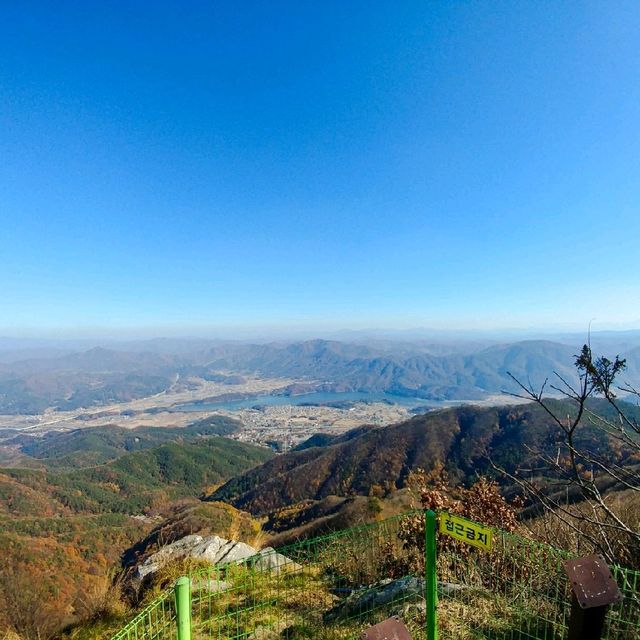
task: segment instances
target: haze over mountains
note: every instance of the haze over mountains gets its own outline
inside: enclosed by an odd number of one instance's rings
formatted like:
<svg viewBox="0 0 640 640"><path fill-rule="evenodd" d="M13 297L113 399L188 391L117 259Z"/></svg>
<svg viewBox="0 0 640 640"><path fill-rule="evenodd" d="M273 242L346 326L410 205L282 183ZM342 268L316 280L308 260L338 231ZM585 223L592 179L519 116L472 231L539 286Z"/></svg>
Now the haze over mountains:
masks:
<svg viewBox="0 0 640 640"><path fill-rule="evenodd" d="M199 378L233 383L236 377L224 378L228 374L295 379L301 383L287 390L292 394L308 390L386 392L430 400L479 400L504 391L516 391L507 371L526 382L538 385L555 371L571 380L574 376L573 362L580 345L579 337L569 336L563 340L529 340L497 343L482 339L471 341L395 341L381 338L364 341L344 342L318 339L299 342L246 343L167 339L133 343L117 343L109 348L94 346L88 349L73 349L66 343L32 345L0 340L0 414L37 414L50 407L62 410L96 406L150 396L167 390L179 379ZM640 379L640 334L634 332L594 335L594 352L612 356L619 354L627 359L627 370L621 380L637 384Z"/></svg>
<svg viewBox="0 0 640 640"><path fill-rule="evenodd" d="M47 624L55 631L84 620L81 600L123 560L130 574L138 562L164 544L192 533L281 544L403 512L415 505L409 483L413 471L444 466L452 483L472 484L480 473L497 478L508 496L516 487L494 471L490 459L511 473L522 469L552 488L552 479L532 452L556 455L558 431L547 414L533 403L504 406L456 406L422 413L426 399L487 399L490 405L505 400L491 395L513 387L507 371L535 385L554 371L571 380L580 341L527 340L504 343L481 338L471 341L398 341L378 337L348 342L328 340L258 343L164 340L110 345L6 345L0 352L0 409L5 427L0 430L0 545L12 550L8 567L0 568L0 579L11 585L18 574L48 607ZM263 407L225 413L210 400L248 393L252 399L265 394L300 395L314 388L333 399L331 391L354 390L377 392L375 402L291 408L289 399L276 417ZM625 334L593 342L596 353L623 354L630 365L619 381L637 382L640 368L640 336ZM636 468L639 457L609 441L605 433L585 424L575 442ZM381 390L412 398L406 406L380 403ZM606 401L593 399L589 409L615 419ZM569 402L550 400L563 417L573 410ZM362 408L383 414L379 421L360 418ZM333 422L330 413L346 414L351 423ZM609 481L601 487L617 495L619 487ZM628 406L629 416L640 418L639 408ZM13 623L0 617L0 629ZM41 411L76 408L70 412ZM302 441L300 433L314 434Z"/></svg>

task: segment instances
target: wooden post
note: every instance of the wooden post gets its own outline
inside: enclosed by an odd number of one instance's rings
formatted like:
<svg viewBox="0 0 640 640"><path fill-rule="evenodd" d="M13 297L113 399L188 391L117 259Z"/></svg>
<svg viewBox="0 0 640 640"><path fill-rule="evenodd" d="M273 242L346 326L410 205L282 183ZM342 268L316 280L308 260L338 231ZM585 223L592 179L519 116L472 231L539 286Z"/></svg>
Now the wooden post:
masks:
<svg viewBox="0 0 640 640"><path fill-rule="evenodd" d="M606 616L609 605L602 606L588 609L583 609L580 605L575 594L572 594L572 603L567 640L601 640Z"/></svg>

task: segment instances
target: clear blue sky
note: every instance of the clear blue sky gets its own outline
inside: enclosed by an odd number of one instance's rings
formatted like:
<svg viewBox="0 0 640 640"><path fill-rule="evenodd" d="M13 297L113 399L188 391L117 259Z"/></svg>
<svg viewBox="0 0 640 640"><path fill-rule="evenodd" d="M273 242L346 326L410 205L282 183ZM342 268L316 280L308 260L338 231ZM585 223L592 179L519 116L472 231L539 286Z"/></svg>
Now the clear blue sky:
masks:
<svg viewBox="0 0 640 640"><path fill-rule="evenodd" d="M0 12L0 331L148 327L157 332L223 325L371 326L502 327L572 324L584 327L593 316L603 325L640 326L640 4L636 2L425 2L296 2L2 2Z"/></svg>

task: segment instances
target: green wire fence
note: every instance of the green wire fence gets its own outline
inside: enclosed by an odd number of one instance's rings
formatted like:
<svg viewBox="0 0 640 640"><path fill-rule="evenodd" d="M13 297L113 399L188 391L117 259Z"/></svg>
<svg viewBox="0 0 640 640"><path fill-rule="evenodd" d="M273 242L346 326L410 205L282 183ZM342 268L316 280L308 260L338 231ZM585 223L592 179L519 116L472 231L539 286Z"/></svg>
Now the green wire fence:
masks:
<svg viewBox="0 0 640 640"><path fill-rule="evenodd" d="M144 609L114 636L112 640L156 640L173 639L176 635L176 608L173 599L175 590L169 589L164 592Z"/></svg>
<svg viewBox="0 0 640 640"><path fill-rule="evenodd" d="M415 512L368 525L359 526L275 550L267 550L244 562L195 570L189 576L191 591L191 640L247 640L294 639L343 640L359 638L365 628L395 614L405 622L415 640L428 640L424 544L407 544L407 523L424 521L424 514ZM566 638L572 597L562 563L569 554L516 535L495 531L491 553L439 538L437 558L437 608L439 640L488 638L499 640L560 640ZM640 639L640 571L611 567L624 598L608 612L604 638L608 640ZM148 606L111 640L176 639L177 626L173 591L166 592Z"/></svg>

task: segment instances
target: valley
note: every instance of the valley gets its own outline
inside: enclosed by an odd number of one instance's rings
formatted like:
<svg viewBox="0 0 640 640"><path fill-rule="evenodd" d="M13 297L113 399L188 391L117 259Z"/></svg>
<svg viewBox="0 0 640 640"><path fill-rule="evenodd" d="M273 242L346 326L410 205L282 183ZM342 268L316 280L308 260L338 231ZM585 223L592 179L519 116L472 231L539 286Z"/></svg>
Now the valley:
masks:
<svg viewBox="0 0 640 640"><path fill-rule="evenodd" d="M305 441L316 433L338 435L362 425L385 426L407 420L415 414L463 404L478 406L521 404L522 400L506 395L496 395L484 400L474 400L467 403L459 402L435 402L423 401L413 398L409 403L405 397L403 404L374 401L344 401L339 398L344 394L334 394L337 399L334 406L329 403L324 405L286 404L271 406L258 406L236 409L218 409L213 414L238 419L244 427L231 437L246 442L274 446L279 451L286 451Z"/></svg>
<svg viewBox="0 0 640 640"><path fill-rule="evenodd" d="M141 559L169 542L191 534L218 535L259 547L280 545L406 512L420 500L412 481L421 474L445 474L447 488L458 491L485 475L499 482L495 489L509 499L519 490L514 477L521 468L553 492L554 480L543 459L556 459L561 431L540 406L509 394L517 390L509 373L534 384L554 369L571 380L572 346L537 341L485 347L462 356L422 345L377 347L317 340L290 344L204 346L198 352L172 354L95 349L62 356L3 362L0 372L0 492L0 548L8 550L11 563L0 572L0 601L28 609L34 603L18 601L10 586L19 582L47 604L45 620L36 608L28 610L39 626L25 636L55 636L67 625L86 624L92 617L84 593L112 593L112 575L127 576ZM586 450L597 451L634 474L639 462L632 442L622 446L586 419L575 442ZM605 414L610 421L616 415L604 399L589 399L590 416ZM637 381L639 346L629 348L628 381ZM571 403L548 399L553 410L564 417L573 413ZM620 492L616 482L603 476L601 487L615 497ZM118 600L126 610L138 602L129 595ZM538 513L527 503L520 516L531 519ZM634 421L640 418L636 404L624 408ZM637 502L623 500L631 519Z"/></svg>
<svg viewBox="0 0 640 640"><path fill-rule="evenodd" d="M19 448L13 443L17 434L33 438L42 438L51 433L62 433L82 429L118 427L133 430L141 428L173 429L186 427L212 416L223 416L240 421L244 427L229 437L246 442L271 446L285 450L318 432L342 433L361 424L385 425L409 418L412 406L421 407L418 399L399 404L371 401L350 402L341 400L341 394L324 394L336 397L335 406L329 402L324 405L293 404L297 400L288 396L265 396L265 393L278 394L294 382L289 379L265 379L253 378L238 384L223 385L193 378L188 381L189 390L174 388L160 394L123 403L115 403L97 408L62 411L51 409L36 415L0 415L0 461L10 462ZM240 408L229 408L229 398L247 398ZM264 397L278 398L282 403L271 405L261 404Z"/></svg>
<svg viewBox="0 0 640 640"><path fill-rule="evenodd" d="M44 432L51 430L65 430L83 427L102 426L116 422L121 426L132 428L143 426L157 427L182 426L208 413L207 411L187 413L175 409L176 406L202 401L210 401L231 397L247 397L276 392L286 388L294 382L292 379L242 378L231 385L208 380L194 376L183 379L176 375L176 380L164 391L148 396L123 402L117 402L92 407L91 405L70 410L62 410L51 406L41 413L31 414L8 414L0 415L0 429L11 429Z"/></svg>
<svg viewBox="0 0 640 640"><path fill-rule="evenodd" d="M410 418L414 414L466 403L460 401L422 401L417 398L402 398L401 403L377 400L377 394L371 394L374 400L344 400L343 396L352 394L324 393L325 404L312 404L287 396L263 396L265 390L277 393L285 387L286 380L255 380L238 386L238 390L230 394L228 386L218 403L212 385L204 385L202 391L188 391L189 401L185 403L185 392L168 392L144 399L101 407L97 410L79 410L62 412L53 410L34 416L0 416L0 462L12 460L17 449L13 443L16 432L35 438L41 438L48 434L103 427L119 427L127 429L150 428L170 429L183 428L213 416L222 416L239 421L244 426L229 437L245 442L269 446L281 451L288 450L319 432L337 435L364 424L384 426ZM495 394L484 400L472 400L467 403L476 406L486 406L516 404L523 401L512 396ZM243 402L224 402L229 395L250 396ZM278 399L277 404L263 404L264 397ZM205 392L207 403L196 403ZM228 406L241 403L238 409Z"/></svg>
<svg viewBox="0 0 640 640"><path fill-rule="evenodd" d="M448 351L441 346L420 343L372 345L313 340L298 343L199 345L197 351L153 352L154 344L144 344L131 351L98 348L72 353L28 358L28 351L20 351L18 356L5 355L0 361L0 459L7 463L14 459L11 441L16 432L41 437L48 433L109 426L168 428L184 427L214 414L240 419L245 428L233 437L286 450L319 431L339 434L361 424L386 425L403 420L418 412L465 403L484 405L506 404L518 401L503 391L515 390L506 372L510 366L516 374L540 381L545 367L555 367L566 374L567 345L536 341L486 347L468 346L469 354L463 357L459 346ZM636 348L633 373L638 369Z"/></svg>

